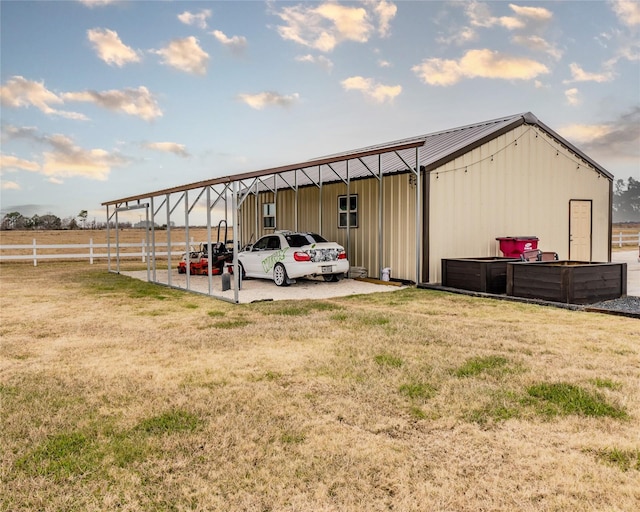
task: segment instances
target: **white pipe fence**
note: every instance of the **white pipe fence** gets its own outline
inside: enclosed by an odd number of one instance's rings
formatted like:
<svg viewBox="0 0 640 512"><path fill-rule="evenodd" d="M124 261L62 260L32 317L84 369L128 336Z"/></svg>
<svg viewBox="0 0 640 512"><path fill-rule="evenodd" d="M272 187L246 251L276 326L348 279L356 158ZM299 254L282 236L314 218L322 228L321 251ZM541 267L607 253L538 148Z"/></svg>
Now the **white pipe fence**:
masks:
<svg viewBox="0 0 640 512"><path fill-rule="evenodd" d="M111 245L112 253L111 257L115 259L115 243L108 244L104 243L99 244L93 243L93 239L90 239L89 244L38 244L35 238L31 244L7 245L0 245L0 262L6 261L33 260L33 265L37 266L38 260L88 259L90 264L94 263L95 258L108 258L108 252L95 252L96 250L105 249ZM145 262L148 255L146 242L144 238L140 243L120 243L120 258L141 258L141 262ZM620 233L612 235L611 244L620 248L624 245L632 245L640 247L640 234ZM181 256L185 251L185 242L176 242L171 244L171 256ZM88 250L88 252L62 253L50 252L59 249L71 250L75 249L82 250ZM155 250L155 257L161 259L168 256L168 251L161 251ZM155 248L167 247L167 243L156 242ZM194 248L194 241L191 237L190 248ZM23 253L16 253L11 251L20 251Z"/></svg>
<svg viewBox="0 0 640 512"><path fill-rule="evenodd" d="M612 246L624 247L622 245L635 245L640 246L640 231L638 234L628 233L619 232L618 234L612 234Z"/></svg>
<svg viewBox="0 0 640 512"><path fill-rule="evenodd" d="M105 249L111 246L111 257L115 258L116 243L93 243L93 239L90 239L89 244L38 244L34 238L32 244L0 245L0 262L24 260L33 260L33 265L37 266L38 260L45 260L88 259L91 265L96 258L108 258L109 254L105 252L96 252L96 250ZM147 251L147 242L143 239L140 243L120 243L120 258L141 258L142 262L146 262L146 257L152 254ZM176 242L171 244L171 256L181 256L185 251L185 242ZM167 243L156 243L155 257L159 258L168 257L169 251L158 251L157 248L167 247ZM61 253L50 251L59 249L70 250L88 250L88 252L72 252ZM194 249L193 237L190 242L190 248ZM23 253L9 252L5 251L18 251Z"/></svg>

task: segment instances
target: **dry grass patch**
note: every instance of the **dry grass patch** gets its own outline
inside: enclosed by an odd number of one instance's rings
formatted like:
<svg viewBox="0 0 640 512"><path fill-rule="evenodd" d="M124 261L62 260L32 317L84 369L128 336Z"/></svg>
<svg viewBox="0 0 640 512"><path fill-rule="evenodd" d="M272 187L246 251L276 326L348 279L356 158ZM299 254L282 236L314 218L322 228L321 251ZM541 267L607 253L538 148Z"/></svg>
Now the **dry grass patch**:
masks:
<svg viewBox="0 0 640 512"><path fill-rule="evenodd" d="M2 510L390 510L635 510L640 498L639 444L640 392L640 324L631 319L458 296L415 289L340 299L234 305L105 272L103 267L80 264L50 264L24 272L24 265L0 265L2 318L0 360Z"/></svg>

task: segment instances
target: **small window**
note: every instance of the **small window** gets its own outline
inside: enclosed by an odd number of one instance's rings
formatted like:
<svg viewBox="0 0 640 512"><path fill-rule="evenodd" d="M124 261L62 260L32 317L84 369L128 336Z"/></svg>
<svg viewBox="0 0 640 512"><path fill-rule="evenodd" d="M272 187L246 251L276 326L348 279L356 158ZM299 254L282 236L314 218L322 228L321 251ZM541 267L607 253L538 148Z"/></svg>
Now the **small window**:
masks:
<svg viewBox="0 0 640 512"><path fill-rule="evenodd" d="M338 196L338 228L347 228L347 215L349 215L348 221L351 228L358 227L358 195L352 195L348 196ZM349 207L347 210L347 198L349 198Z"/></svg>
<svg viewBox="0 0 640 512"><path fill-rule="evenodd" d="M275 228L275 216L276 212L275 203L264 203L263 206L263 227L269 229Z"/></svg>

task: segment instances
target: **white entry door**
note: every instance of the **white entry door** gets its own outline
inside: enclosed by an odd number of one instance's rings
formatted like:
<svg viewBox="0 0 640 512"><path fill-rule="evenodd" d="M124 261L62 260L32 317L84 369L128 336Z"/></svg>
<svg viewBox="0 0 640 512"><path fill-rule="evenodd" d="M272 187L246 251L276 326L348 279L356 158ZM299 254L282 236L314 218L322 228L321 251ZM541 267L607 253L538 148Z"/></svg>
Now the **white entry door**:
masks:
<svg viewBox="0 0 640 512"><path fill-rule="evenodd" d="M589 200L570 200L570 207L569 232L570 237L569 244L569 259L577 261L591 261L592 213L592 202Z"/></svg>

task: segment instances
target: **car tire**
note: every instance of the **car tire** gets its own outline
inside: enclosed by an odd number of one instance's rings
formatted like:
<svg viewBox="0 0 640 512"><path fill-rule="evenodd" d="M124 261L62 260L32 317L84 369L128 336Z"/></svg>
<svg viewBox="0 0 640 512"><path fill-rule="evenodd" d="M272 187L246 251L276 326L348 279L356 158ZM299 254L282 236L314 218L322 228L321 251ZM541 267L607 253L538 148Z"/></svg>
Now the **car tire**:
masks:
<svg viewBox="0 0 640 512"><path fill-rule="evenodd" d="M338 274L331 274L327 275L323 275L323 278L325 282L338 282L340 279L340 275Z"/></svg>
<svg viewBox="0 0 640 512"><path fill-rule="evenodd" d="M289 286L289 281L288 276L285 267L280 263L275 265L273 272L273 280L277 286Z"/></svg>
<svg viewBox="0 0 640 512"><path fill-rule="evenodd" d="M242 264L243 263L238 262L239 271L240 277L243 281L244 280L246 279L246 273ZM232 266L231 268L233 268Z"/></svg>

